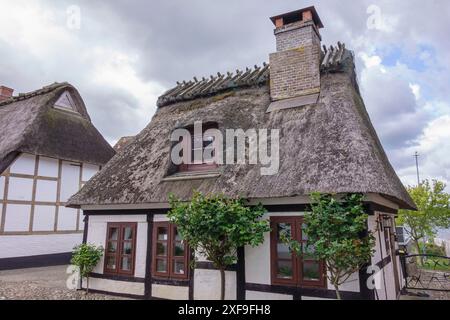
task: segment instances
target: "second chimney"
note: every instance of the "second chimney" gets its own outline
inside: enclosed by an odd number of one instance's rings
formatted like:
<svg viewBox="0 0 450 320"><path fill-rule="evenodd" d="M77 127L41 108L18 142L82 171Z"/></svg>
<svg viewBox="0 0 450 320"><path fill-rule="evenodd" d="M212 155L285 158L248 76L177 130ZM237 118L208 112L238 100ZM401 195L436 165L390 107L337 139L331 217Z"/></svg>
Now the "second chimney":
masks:
<svg viewBox="0 0 450 320"><path fill-rule="evenodd" d="M10 88L4 86L0 86L0 102L1 102L8 99L12 97L14 90Z"/></svg>
<svg viewBox="0 0 450 320"><path fill-rule="evenodd" d="M320 71L321 37L319 31L323 26L314 6L270 18L276 27L275 32L277 52L270 54L270 85L272 101L276 101L310 95L317 94L320 92Z"/></svg>

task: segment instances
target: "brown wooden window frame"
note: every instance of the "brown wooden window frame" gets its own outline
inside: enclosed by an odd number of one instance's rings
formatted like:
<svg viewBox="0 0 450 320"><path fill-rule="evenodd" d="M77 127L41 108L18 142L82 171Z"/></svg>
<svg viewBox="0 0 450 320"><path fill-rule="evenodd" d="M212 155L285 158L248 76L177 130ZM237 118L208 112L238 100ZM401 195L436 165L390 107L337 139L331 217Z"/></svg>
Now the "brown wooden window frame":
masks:
<svg viewBox="0 0 450 320"><path fill-rule="evenodd" d="M176 225L169 222L158 222L154 223L153 230L152 257L152 274L154 278L168 279L173 280L188 280L190 275L190 250L186 242L176 240L175 238L177 229ZM174 272L174 266L176 261L183 261L185 268L185 274L178 274ZM184 243L184 256L175 256L175 243ZM165 243L167 246L165 257L157 254L158 243ZM167 272L158 272L157 270L158 260L166 261L166 268ZM160 228L165 228L167 231L167 240L159 240L158 237L159 233L158 232Z"/></svg>
<svg viewBox="0 0 450 320"><path fill-rule="evenodd" d="M104 260L104 273L110 275L116 275L133 276L135 272L136 254L137 230L137 223L108 223L107 226ZM130 270L123 270L121 266L121 259L126 256L131 257L131 266ZM115 256L116 266L116 270L108 269L108 257ZM131 228L132 232L132 237L129 241L124 239L124 230L127 228ZM131 247L132 253L129 255L123 253L123 248L125 243L131 243ZM111 234L111 229L118 228L117 240L112 240L110 236ZM109 253L110 247L112 242L116 242L116 253Z"/></svg>
<svg viewBox="0 0 450 320"><path fill-rule="evenodd" d="M307 239L303 239L302 227L304 224L304 218L300 216L296 217L271 217L270 221L272 230L271 235L271 251L270 255L271 263L271 269L272 285L280 285L296 287L326 288L327 286L326 269L324 261L319 261L315 259L306 259L302 256L298 256L294 253L291 253L291 260L287 259L280 259L278 256L278 252L277 248L278 244L278 224L287 224L291 225L291 237L303 245L306 244ZM320 280L309 280L303 279L303 270L305 263L319 263L320 276ZM292 270L293 272L292 279L285 279L277 277L278 271L278 261L292 261Z"/></svg>
<svg viewBox="0 0 450 320"><path fill-rule="evenodd" d="M195 172L210 171L218 168L217 163L213 162L204 162L201 164L197 164L193 163L187 164L182 164L178 166L178 172L184 173L187 172ZM191 139L188 141L183 140L185 150L190 150L189 158L192 162L194 158L194 141L195 137L194 132L194 127L185 128L190 132ZM203 125L202 132L202 139L203 141L203 136L207 130L214 129L218 129L218 125L214 123ZM202 155L205 149L204 145L202 149Z"/></svg>

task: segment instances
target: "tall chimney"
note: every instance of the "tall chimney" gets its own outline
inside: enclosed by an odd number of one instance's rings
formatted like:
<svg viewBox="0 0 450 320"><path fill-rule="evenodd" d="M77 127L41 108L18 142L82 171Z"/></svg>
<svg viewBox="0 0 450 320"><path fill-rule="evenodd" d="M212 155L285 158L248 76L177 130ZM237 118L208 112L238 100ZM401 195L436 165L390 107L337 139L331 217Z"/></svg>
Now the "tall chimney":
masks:
<svg viewBox="0 0 450 320"><path fill-rule="evenodd" d="M0 102L1 102L8 99L12 97L14 90L10 88L4 86L0 86Z"/></svg>
<svg viewBox="0 0 450 320"><path fill-rule="evenodd" d="M270 54L270 83L271 97L274 102L282 100L314 95L317 96L320 91L320 70L321 38L319 30L323 25L314 7L310 7L270 18L276 27L275 32L277 52Z"/></svg>

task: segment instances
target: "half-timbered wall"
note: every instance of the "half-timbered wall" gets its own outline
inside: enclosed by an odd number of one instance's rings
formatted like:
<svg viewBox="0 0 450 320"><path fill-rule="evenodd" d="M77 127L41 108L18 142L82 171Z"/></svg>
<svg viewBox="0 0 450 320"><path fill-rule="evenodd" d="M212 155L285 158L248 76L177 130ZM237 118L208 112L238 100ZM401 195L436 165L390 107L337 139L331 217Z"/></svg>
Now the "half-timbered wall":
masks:
<svg viewBox="0 0 450 320"><path fill-rule="evenodd" d="M146 215L103 215L101 216L90 216L89 218L87 242L100 246L106 247L106 240L107 226L109 222L120 223L137 223L136 246L136 254L134 272L132 276L133 281L128 281L117 279L108 279L99 277L99 275L104 275L104 256L101 260L93 272L96 276L91 277L89 285L90 289L115 293L132 295L143 296L145 292L145 288L144 279L146 275L147 239L148 224Z"/></svg>
<svg viewBox="0 0 450 320"><path fill-rule="evenodd" d="M375 299L384 300L397 300L397 294L395 284L396 278L395 280L394 271L398 274L399 287L402 287L402 276L400 260L398 256L393 256L391 250L387 250L386 241L382 224L381 225L382 215L387 215L394 219L394 216L385 213L377 212L374 215L369 217L368 225L370 230L372 231L376 241L375 248L375 253L372 258L372 265L379 267L380 271L375 276L375 280L377 284L376 295ZM394 269L393 259L395 259L398 270ZM397 241L395 242L395 251L399 249Z"/></svg>
<svg viewBox="0 0 450 320"><path fill-rule="evenodd" d="M82 185L86 182L99 170L99 166L67 161L28 154L22 154L0 175L0 258L6 258L56 253L70 252L74 245L81 242L84 225L80 216L80 210L65 208L66 201L79 190Z"/></svg>

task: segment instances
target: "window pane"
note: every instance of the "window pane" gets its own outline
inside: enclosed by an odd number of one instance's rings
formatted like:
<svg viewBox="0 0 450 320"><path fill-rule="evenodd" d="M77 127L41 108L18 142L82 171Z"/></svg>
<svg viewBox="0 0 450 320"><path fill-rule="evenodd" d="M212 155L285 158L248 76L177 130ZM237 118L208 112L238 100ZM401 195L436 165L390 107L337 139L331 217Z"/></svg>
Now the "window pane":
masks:
<svg viewBox="0 0 450 320"><path fill-rule="evenodd" d="M168 229L165 227L159 227L158 230L158 237L157 239L161 241L167 241L168 239Z"/></svg>
<svg viewBox="0 0 450 320"><path fill-rule="evenodd" d="M116 257L114 256L108 256L107 259L107 269L111 270L115 270L116 268Z"/></svg>
<svg viewBox="0 0 450 320"><path fill-rule="evenodd" d="M110 228L109 239L110 240L118 240L118 234L119 229L117 228Z"/></svg>
<svg viewBox="0 0 450 320"><path fill-rule="evenodd" d="M319 281L320 279L321 272L320 271L320 264L317 262L305 262L303 265L303 278L304 280L315 281Z"/></svg>
<svg viewBox="0 0 450 320"><path fill-rule="evenodd" d="M282 279L292 279L293 277L293 270L292 261L278 261L277 268L277 278Z"/></svg>
<svg viewBox="0 0 450 320"><path fill-rule="evenodd" d="M288 245L282 243L278 243L277 246L277 254L278 258L283 259L290 259L292 258L292 254Z"/></svg>
<svg viewBox="0 0 450 320"><path fill-rule="evenodd" d="M177 228L173 229L175 230L175 241L182 241L183 239L181 238L181 234L179 233Z"/></svg>
<svg viewBox="0 0 450 320"><path fill-rule="evenodd" d="M159 242L157 244L157 256L167 256L167 243L163 243Z"/></svg>
<svg viewBox="0 0 450 320"><path fill-rule="evenodd" d="M277 236L278 242L282 242L282 237L288 238L289 240L292 236L291 229L291 224L281 223L277 225L278 231Z"/></svg>
<svg viewBox="0 0 450 320"><path fill-rule="evenodd" d="M175 274L184 275L185 273L185 266L184 261L174 261L173 271Z"/></svg>
<svg viewBox="0 0 450 320"><path fill-rule="evenodd" d="M316 259L315 254L315 247L313 246L308 246L307 244L303 244L303 257L304 259L308 259L312 260Z"/></svg>
<svg viewBox="0 0 450 320"><path fill-rule="evenodd" d="M302 227L302 239L303 241L307 241L308 239L306 232L304 232L305 228L306 228L306 224L303 224Z"/></svg>
<svg viewBox="0 0 450 320"><path fill-rule="evenodd" d="M165 260L158 259L157 262L157 272L164 273L168 272L167 271L167 261Z"/></svg>
<svg viewBox="0 0 450 320"><path fill-rule="evenodd" d="M184 243L180 242L176 242L178 243L175 243L175 250L174 255L177 257L184 257L185 253L185 247Z"/></svg>
<svg viewBox="0 0 450 320"><path fill-rule="evenodd" d="M131 255L132 253L132 243L130 242L126 242L124 243L123 244L123 251L122 253L127 255Z"/></svg>
<svg viewBox="0 0 450 320"><path fill-rule="evenodd" d="M130 227L126 227L124 231L124 240L132 240L133 238L133 228Z"/></svg>
<svg viewBox="0 0 450 320"><path fill-rule="evenodd" d="M131 271L131 266L132 262L131 257L122 257L121 262L121 270L126 271Z"/></svg>
<svg viewBox="0 0 450 320"><path fill-rule="evenodd" d="M109 242L108 251L108 253L116 253L117 251L117 242Z"/></svg>

